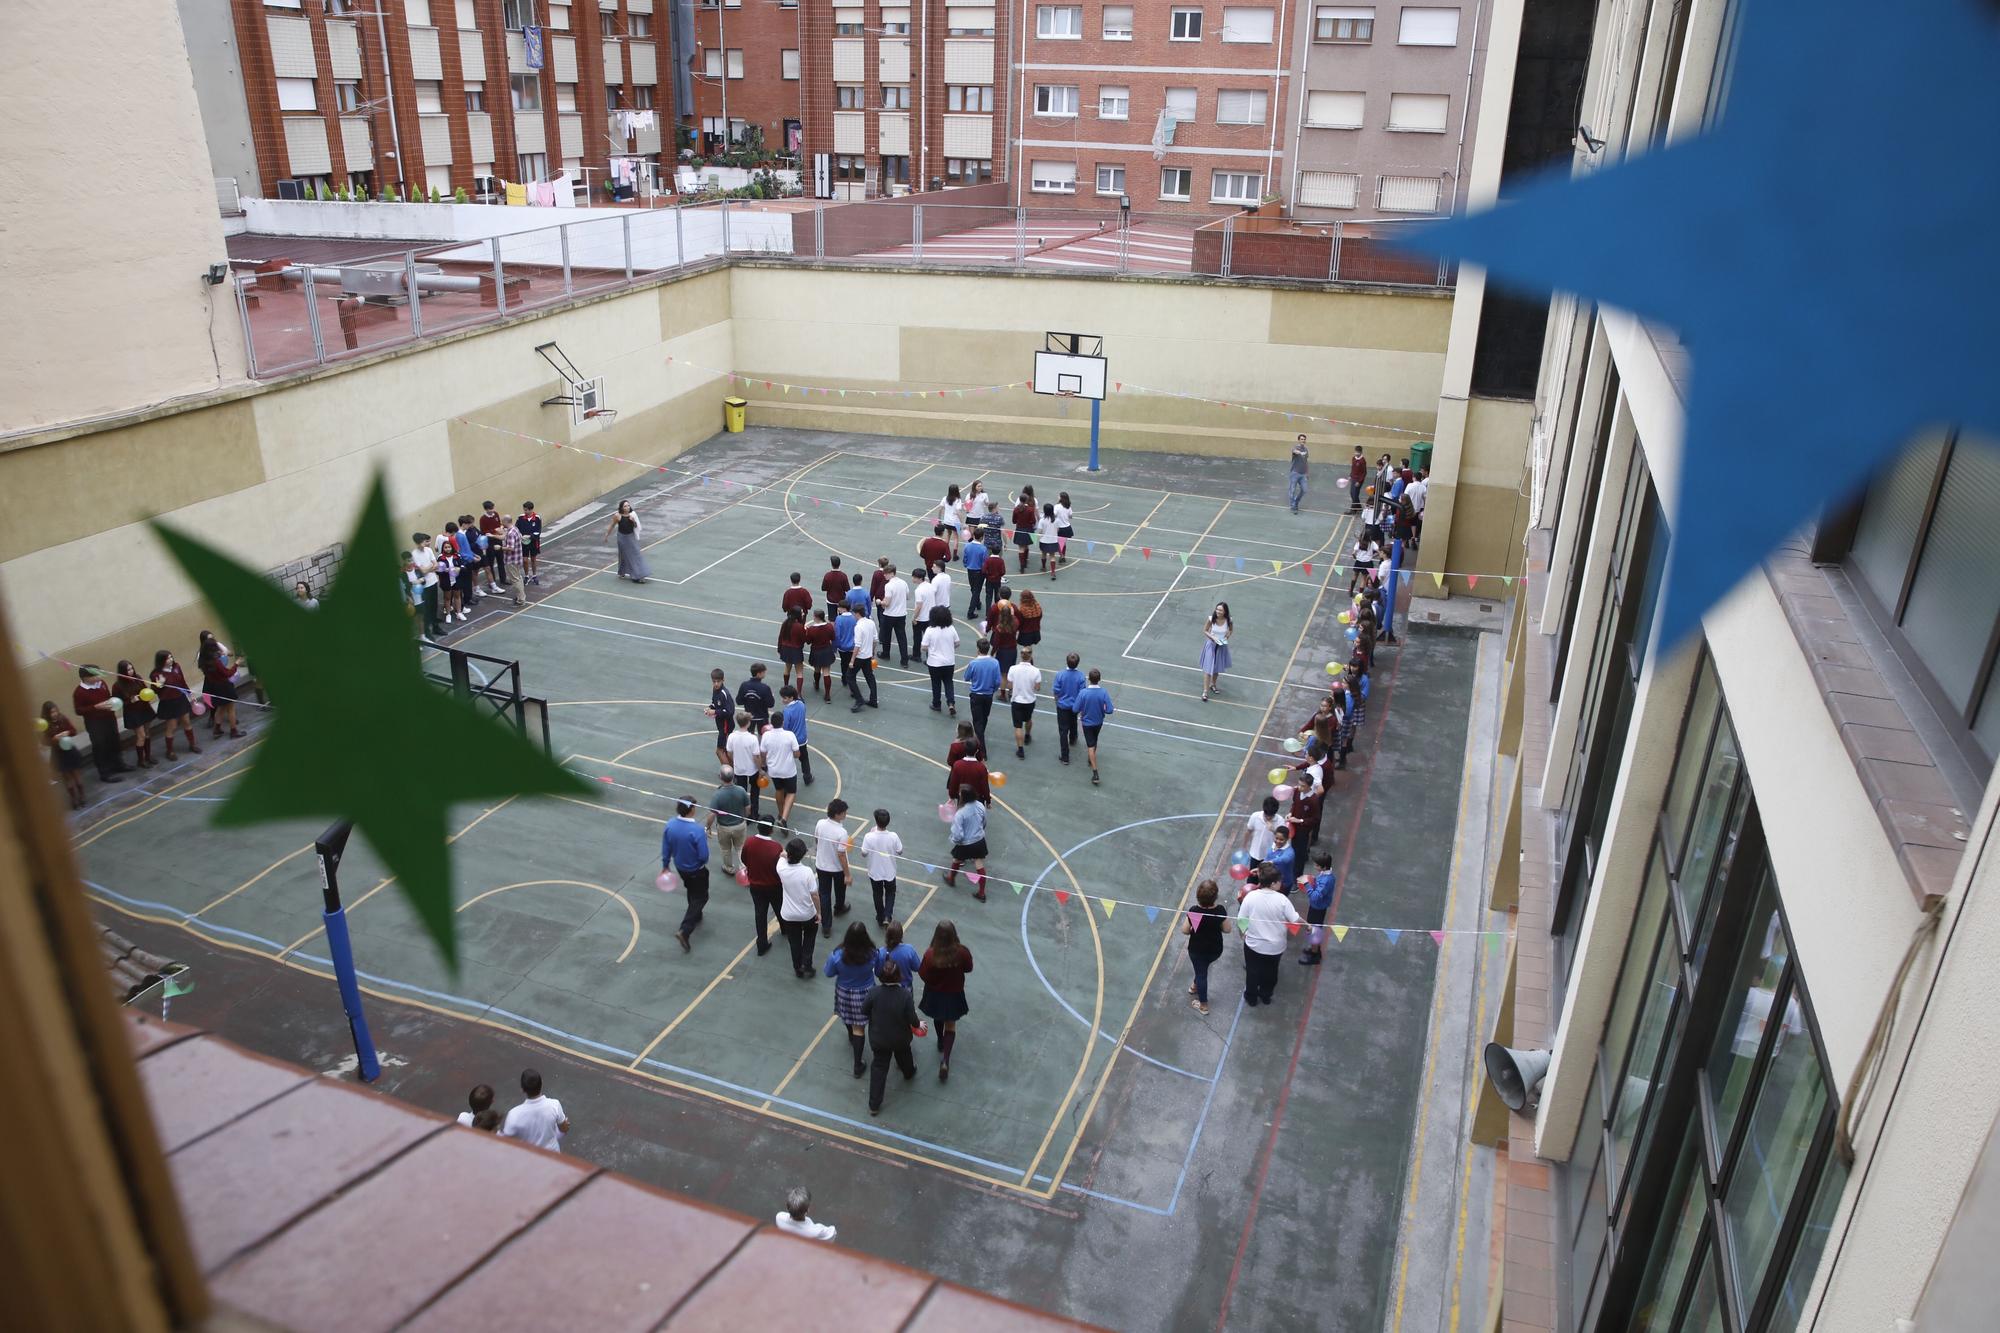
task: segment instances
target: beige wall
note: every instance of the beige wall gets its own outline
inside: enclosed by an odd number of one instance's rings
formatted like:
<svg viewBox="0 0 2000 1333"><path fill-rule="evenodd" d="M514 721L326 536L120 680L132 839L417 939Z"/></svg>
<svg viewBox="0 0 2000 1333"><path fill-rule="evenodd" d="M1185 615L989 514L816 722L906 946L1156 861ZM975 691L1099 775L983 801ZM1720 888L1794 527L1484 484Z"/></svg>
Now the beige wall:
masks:
<svg viewBox="0 0 2000 1333"><path fill-rule="evenodd" d="M0 123L7 127L8 190L0 193L0 283L15 304L14 316L0 324L0 442L14 432L207 391L241 378L244 360L238 323L226 286L211 288L200 280L206 265L227 259L210 163L177 10L171 3L130 5L8 4L0 52ZM107 346L106 327L143 331L143 336Z"/></svg>

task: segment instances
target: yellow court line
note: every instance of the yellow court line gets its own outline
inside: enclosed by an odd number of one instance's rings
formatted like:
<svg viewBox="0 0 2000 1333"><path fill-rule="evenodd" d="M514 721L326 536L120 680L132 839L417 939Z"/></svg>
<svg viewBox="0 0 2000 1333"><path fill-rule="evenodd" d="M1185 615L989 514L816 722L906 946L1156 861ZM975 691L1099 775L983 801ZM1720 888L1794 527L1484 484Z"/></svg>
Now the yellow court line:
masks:
<svg viewBox="0 0 2000 1333"><path fill-rule="evenodd" d="M1142 983L1078 1125L1077 1130L1041 1197L1052 1197L1060 1187L1084 1133L1094 1115L1116 1063L1117 1052L1124 1047L1175 934L1170 928L1163 934L1154 959ZM1255 755L1255 745L1249 747L1220 804L1225 807L1216 817L1183 891L1183 902L1201 877L1214 847L1215 840L1229 818L1228 797L1240 785ZM1332 574L1329 568L1302 626L1288 662L1296 658L1319 610ZM1256 732L1260 735L1266 730L1285 687L1275 687Z"/></svg>
<svg viewBox="0 0 2000 1333"><path fill-rule="evenodd" d="M1174 492L1163 492L1159 499L1148 513L1133 529L1123 543L1114 543L1114 547L1127 547L1141 544L1138 540L1138 535L1169 498L1174 498ZM1115 548L1113 555L1108 563L1113 563L1123 556L1123 551Z"/></svg>
<svg viewBox="0 0 2000 1333"><path fill-rule="evenodd" d="M1424 1070L1419 1087L1418 1115L1413 1138L1411 1163L1405 1187L1405 1202L1400 1230L1414 1226L1425 1153L1430 1090L1442 1041L1448 964L1456 934L1448 932L1440 945L1436 967ZM1470 778L1477 760L1475 730L1469 721L1461 774L1461 793L1454 829L1465 827L1471 792ZM1454 837L1443 923L1448 928L1454 920L1454 909L1462 888L1463 838ZM1397 1285L1390 1332L1400 1333L1406 1296L1411 1253L1405 1235L1400 1238ZM1482 677L1481 669L1489 636L1481 635L1477 641L1473 678L1476 684Z"/></svg>
<svg viewBox="0 0 2000 1333"><path fill-rule="evenodd" d="M217 775L217 771L263 743L261 736L204 769L156 793L147 793L146 798L151 804L114 820L101 823L75 844L76 850L81 850L110 832L143 818L172 803L173 794L192 783L201 782L199 786L191 788L189 792L203 790L234 775Z"/></svg>
<svg viewBox="0 0 2000 1333"><path fill-rule="evenodd" d="M1469 1200L1474 1157L1478 1146L1468 1134L1464 1157L1461 1164L1460 1191L1454 1242L1454 1262L1448 1325L1445 1333L1457 1333L1461 1319L1463 1275L1469 1216ZM1483 1040L1486 1007L1485 976L1489 949L1481 946L1475 969L1474 979L1477 996L1472 1032L1475 1040ZM1479 1097L1479 1079L1476 1070L1467 1089L1465 1121L1469 1123ZM1496 1173L1496 1185L1502 1184Z"/></svg>
<svg viewBox="0 0 2000 1333"><path fill-rule="evenodd" d="M225 892L194 912L192 916L199 917L250 887L286 863L305 852L312 850L314 844L308 843L277 859L251 877L230 890Z"/></svg>
<svg viewBox="0 0 2000 1333"><path fill-rule="evenodd" d="M885 500L901 491L903 487L912 483L919 477L932 470L937 466L936 462L926 464L915 473L886 490L862 507L864 509L874 509Z"/></svg>
<svg viewBox="0 0 2000 1333"><path fill-rule="evenodd" d="M599 892L619 903L627 912L631 925L631 934L625 949L613 962L622 963L630 956L640 937L641 926L638 914L630 902L617 892L592 882L566 879L550 879L518 882L489 889L459 905L455 910L461 913L477 903L502 892L528 887L559 885L587 888Z"/></svg>

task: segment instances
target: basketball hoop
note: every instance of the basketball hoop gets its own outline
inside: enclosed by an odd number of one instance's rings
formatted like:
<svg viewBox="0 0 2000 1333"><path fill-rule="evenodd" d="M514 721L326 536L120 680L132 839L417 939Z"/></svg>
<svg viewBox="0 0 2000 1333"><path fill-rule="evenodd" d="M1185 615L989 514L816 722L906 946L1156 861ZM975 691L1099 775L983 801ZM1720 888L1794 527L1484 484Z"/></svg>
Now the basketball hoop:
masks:
<svg viewBox="0 0 2000 1333"><path fill-rule="evenodd" d="M593 408L582 412L582 420L587 422L596 421L608 424L617 416L617 409L601 408Z"/></svg>

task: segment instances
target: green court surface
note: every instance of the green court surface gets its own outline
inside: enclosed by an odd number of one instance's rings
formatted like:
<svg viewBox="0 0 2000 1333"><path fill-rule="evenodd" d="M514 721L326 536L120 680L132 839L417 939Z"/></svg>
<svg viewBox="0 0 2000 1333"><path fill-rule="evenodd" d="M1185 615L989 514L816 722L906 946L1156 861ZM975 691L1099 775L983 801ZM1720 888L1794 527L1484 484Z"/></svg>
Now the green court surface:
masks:
<svg viewBox="0 0 2000 1333"><path fill-rule="evenodd" d="M1299 516L1284 508L1282 465L1124 459L1114 482L1077 474L1063 451L937 444L929 462L882 456L867 437L758 430L715 442L608 495L636 501L655 577L639 586L613 575L603 508L592 508L548 542L543 584L526 610L486 610L450 644L521 663L526 692L547 699L554 752L597 787L594 800L523 799L457 812L454 863L464 965L449 972L358 838L342 870L356 957L371 995L487 1024L639 1077L1022 1195L1048 1199L1064 1188L1107 1080L1127 1066L1149 1108L1199 1135L1228 1043L1192 1052L1131 1031L1144 999L1183 957L1176 928L1193 879L1217 872L1238 834L1246 784L1286 758L1276 744L1311 708L1316 668L1347 581L1333 571L1350 521L1328 494ZM924 674L883 662L879 708L851 714L845 692L808 704L816 785L802 789L793 824L804 833L829 799L845 798L857 837L873 807L888 807L909 851L897 908L919 950L941 918L955 921L976 962L948 1085L931 1078L934 1046L919 1042L920 1080L892 1088L884 1114L871 1120L831 1012L832 981L797 981L774 929L771 955L754 955L748 896L719 874L691 955L673 939L684 900L655 890L660 828L679 793L706 800L717 767L705 707L712 666L738 685L754 660L769 662L774 689L779 596L794 569L815 589L832 553L865 572L885 553L906 570L947 481L970 482L975 457L996 493L1033 483L1042 499L1071 493L1078 533L1060 581L1017 576L1047 607L1039 664L1051 679L1068 651L1103 671L1118 711L1103 736L1101 788L1083 764L1058 765L1053 704L1044 696L1027 760L1014 760L1003 702L988 731L993 766L1009 776L991 817L990 902L927 871L949 853L938 814L952 720L930 711ZM79 828L82 861L99 902L119 914L185 927L215 944L325 973L311 826L213 830L207 819L256 751L249 740L204 754L200 768L109 803ZM1176 1206L1194 1148L1090 1166L1135 1206L1167 1214ZM1234 666L1218 699L1200 702L1200 622L1217 599L1235 614ZM1229 1032L1236 999L1218 973L1213 1029ZM1413 1009L1428 1004L1428 973L1408 978ZM854 917L868 919L868 886L858 872ZM395 726L395 718L353 718L354 727Z"/></svg>

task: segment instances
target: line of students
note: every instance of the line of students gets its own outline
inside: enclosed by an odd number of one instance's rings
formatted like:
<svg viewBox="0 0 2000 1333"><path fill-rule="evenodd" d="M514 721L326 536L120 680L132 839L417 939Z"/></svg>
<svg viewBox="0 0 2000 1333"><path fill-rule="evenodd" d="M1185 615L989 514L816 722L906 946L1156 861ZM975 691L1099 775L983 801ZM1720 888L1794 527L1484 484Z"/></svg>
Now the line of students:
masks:
<svg viewBox="0 0 2000 1333"><path fill-rule="evenodd" d="M486 500L478 517L466 514L444 524L441 538L423 531L412 533L412 547L401 554L405 595L427 638L444 639L454 624L466 622L472 609L484 598L506 592L514 606L525 605L524 587L538 585L543 522L532 501L524 501L519 514L511 519L500 513L494 501Z"/></svg>

